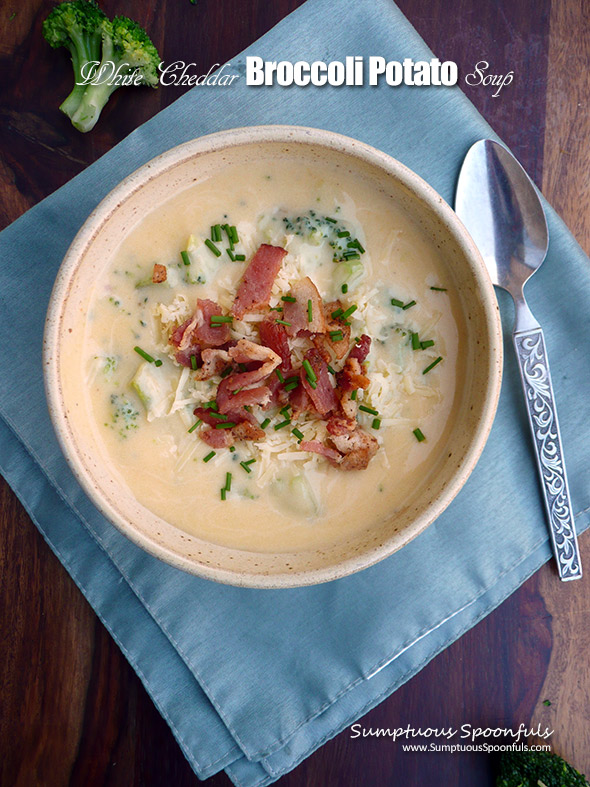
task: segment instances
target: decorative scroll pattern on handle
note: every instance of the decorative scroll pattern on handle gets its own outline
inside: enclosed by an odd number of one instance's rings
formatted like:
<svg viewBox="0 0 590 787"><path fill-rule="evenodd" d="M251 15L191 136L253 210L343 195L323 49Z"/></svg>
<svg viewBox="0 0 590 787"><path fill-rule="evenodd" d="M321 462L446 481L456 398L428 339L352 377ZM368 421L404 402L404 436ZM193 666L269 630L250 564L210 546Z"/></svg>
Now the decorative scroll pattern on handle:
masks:
<svg viewBox="0 0 590 787"><path fill-rule="evenodd" d="M579 578L582 574L582 570L575 529L553 392L543 331L539 328L532 331L514 334L514 342L519 362L526 402L541 478L546 507L549 518L550 531L560 576L564 580Z"/></svg>

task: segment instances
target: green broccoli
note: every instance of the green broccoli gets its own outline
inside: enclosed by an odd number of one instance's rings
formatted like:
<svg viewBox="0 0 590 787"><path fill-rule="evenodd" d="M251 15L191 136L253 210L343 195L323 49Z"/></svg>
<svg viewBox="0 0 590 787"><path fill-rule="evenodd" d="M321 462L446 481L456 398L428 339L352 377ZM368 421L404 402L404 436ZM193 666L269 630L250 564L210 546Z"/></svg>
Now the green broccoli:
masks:
<svg viewBox="0 0 590 787"><path fill-rule="evenodd" d="M79 131L86 132L92 129L98 120L101 112L113 92L121 86L120 78L128 77L124 84L130 84L129 78L133 79L132 84L143 84L155 87L159 84L158 69L160 58L156 48L144 30L129 18L120 16L114 18L112 22L104 19L101 25L102 31L102 55L101 62L97 69L95 79L98 84L89 84L85 90L78 108L72 117L72 123Z"/></svg>
<svg viewBox="0 0 590 787"><path fill-rule="evenodd" d="M78 108L86 87L82 82L96 70L96 66L87 66L88 63L97 63L101 61L102 24L107 18L93 0L73 0L69 2L64 2L54 8L43 24L43 35L52 48L65 47L71 52L75 81L73 90L60 106L61 111L71 117Z"/></svg>
<svg viewBox="0 0 590 787"><path fill-rule="evenodd" d="M509 751L501 753L499 761L499 769L496 782L496 787L588 787L588 783L585 777L558 756L549 752L526 752Z"/></svg>

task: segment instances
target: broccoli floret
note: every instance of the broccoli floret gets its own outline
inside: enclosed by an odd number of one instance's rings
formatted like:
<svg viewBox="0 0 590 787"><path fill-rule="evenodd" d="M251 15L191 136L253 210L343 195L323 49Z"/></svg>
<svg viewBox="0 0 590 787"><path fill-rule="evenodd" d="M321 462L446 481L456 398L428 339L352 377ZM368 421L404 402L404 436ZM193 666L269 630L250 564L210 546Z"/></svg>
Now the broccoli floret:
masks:
<svg viewBox="0 0 590 787"><path fill-rule="evenodd" d="M110 398L112 418L110 426L116 430L122 438L127 438L129 430L138 429L137 419L139 416L139 412L128 398L122 395L112 394Z"/></svg>
<svg viewBox="0 0 590 787"><path fill-rule="evenodd" d="M495 787L588 787L588 783L585 777L558 756L549 752L509 752L500 754L498 774Z"/></svg>
<svg viewBox="0 0 590 787"><path fill-rule="evenodd" d="M60 106L61 111L71 117L78 108L86 87L83 83L84 76L92 75L96 68L86 64L98 63L101 58L102 24L107 18L93 0L73 0L69 2L63 2L53 9L43 24L43 35L52 48L65 47L71 52L75 81L73 90Z"/></svg>
<svg viewBox="0 0 590 787"><path fill-rule="evenodd" d="M96 84L89 84L85 90L78 108L72 117L72 123L79 131L86 132L93 128L112 93L119 87L121 78L127 76L133 77L133 84L141 84L156 87L159 82L158 69L160 58L156 48L144 30L128 17L119 16L114 18L112 22L105 20L101 23L102 35L102 57L95 76Z"/></svg>

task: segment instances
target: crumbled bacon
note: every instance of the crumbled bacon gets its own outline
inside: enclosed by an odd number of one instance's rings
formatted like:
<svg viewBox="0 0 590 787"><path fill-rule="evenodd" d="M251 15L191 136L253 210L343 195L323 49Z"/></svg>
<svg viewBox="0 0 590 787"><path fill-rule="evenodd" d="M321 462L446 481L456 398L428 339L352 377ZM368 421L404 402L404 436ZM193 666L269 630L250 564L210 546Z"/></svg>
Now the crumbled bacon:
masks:
<svg viewBox="0 0 590 787"><path fill-rule="evenodd" d="M230 330L227 322L211 326L211 316L222 316L222 309L214 302L207 299L198 299L196 309L192 317L187 320L175 329L170 336L170 343L177 348L175 355L176 360L183 366L191 367L191 356L195 356L199 362L202 350L206 348L219 347L228 343L231 338Z"/></svg>
<svg viewBox="0 0 590 787"><path fill-rule="evenodd" d="M330 448L320 441L302 441L300 444L300 450L316 453L327 458L332 463L337 464L342 461L342 456L334 449Z"/></svg>
<svg viewBox="0 0 590 787"><path fill-rule="evenodd" d="M227 351L219 349L204 349L201 355L202 361L202 366L195 372L195 380L206 380L221 373L231 361L231 357Z"/></svg>
<svg viewBox="0 0 590 787"><path fill-rule="evenodd" d="M361 365L365 361L371 346L371 338L364 333L356 342L354 347L351 350L349 354L349 358L356 358Z"/></svg>
<svg viewBox="0 0 590 787"><path fill-rule="evenodd" d="M213 428L206 429L203 429L200 433L200 438L208 445L215 449L226 448L233 444L233 440L229 430L221 430Z"/></svg>
<svg viewBox="0 0 590 787"><path fill-rule="evenodd" d="M329 439L330 443L335 447L341 456L341 460L337 465L344 470L353 470L366 469L369 462L376 453L379 446L378 442L375 437L367 433L358 426L353 432L337 435L332 435Z"/></svg>
<svg viewBox="0 0 590 787"><path fill-rule="evenodd" d="M326 424L326 428L329 433L333 435L342 435L350 433L356 429L357 423L355 418L351 418L343 417L339 415L335 415L330 418Z"/></svg>
<svg viewBox="0 0 590 787"><path fill-rule="evenodd" d="M153 267L152 280L153 283L162 283L166 281L167 277L167 270L166 266L158 263L155 263Z"/></svg>
<svg viewBox="0 0 590 787"><path fill-rule="evenodd" d="M315 388L311 385L303 368L300 371L300 384L304 389L315 408L321 416L325 416L338 406L338 399L331 382L326 362L316 348L312 348L306 353L305 358L310 364L317 378Z"/></svg>
<svg viewBox="0 0 590 787"><path fill-rule="evenodd" d="M298 386L289 392L289 401L292 408L292 412L291 416L292 420L296 419L304 412L306 412L312 408L311 401L304 387L300 382ZM296 374L300 375L300 371L298 369Z"/></svg>
<svg viewBox="0 0 590 787"><path fill-rule="evenodd" d="M363 370L357 358L351 358L349 355L342 370L336 374L337 385L341 392L348 392L360 388L364 389L368 388L370 382L369 378L365 375Z"/></svg>
<svg viewBox="0 0 590 787"><path fill-rule="evenodd" d="M283 312L284 320L290 324L286 328L287 334L292 337L296 336L302 332L317 333L323 333L326 329L323 304L321 297L315 285L308 276L292 284L289 296L296 298L294 302L288 301L284 302ZM311 302L311 321L310 319L309 302Z"/></svg>
<svg viewBox="0 0 590 787"><path fill-rule="evenodd" d="M236 318L241 319L246 312L255 311L267 306L270 298L272 287L287 251L279 247L263 244L259 248L250 261L244 273L238 288L231 311Z"/></svg>
<svg viewBox="0 0 590 787"><path fill-rule="evenodd" d="M226 413L238 410L247 406L251 406L256 405L265 406L270 399L271 393L267 386L259 386L254 388L242 389L238 387L233 389L232 375L221 382L218 388L216 401L217 401L219 412Z"/></svg>
<svg viewBox="0 0 590 787"><path fill-rule="evenodd" d="M315 346L324 353L327 351L333 353L335 357L339 360L345 356L348 350L349 346L351 331L350 325L345 321L340 318L333 318L332 314L342 308L341 302L337 300L328 303L324 305L325 324L325 333L314 334L313 341ZM335 341L331 338L335 331L342 333L342 338Z"/></svg>
<svg viewBox="0 0 590 787"><path fill-rule="evenodd" d="M261 343L265 346L270 348L281 357L281 371L289 371L291 367L291 355L285 326L279 323L273 318L269 316L259 324L259 332Z"/></svg>
<svg viewBox="0 0 590 787"><path fill-rule="evenodd" d="M233 437L237 440L250 440L255 441L265 439L265 432L258 426L249 422L243 421L231 430Z"/></svg>

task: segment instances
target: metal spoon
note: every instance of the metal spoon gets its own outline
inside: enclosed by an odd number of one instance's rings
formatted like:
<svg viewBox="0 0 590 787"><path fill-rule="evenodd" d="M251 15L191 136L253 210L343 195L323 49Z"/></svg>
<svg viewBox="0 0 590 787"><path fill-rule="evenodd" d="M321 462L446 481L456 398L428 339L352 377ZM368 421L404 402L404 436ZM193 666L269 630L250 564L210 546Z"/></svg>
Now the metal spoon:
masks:
<svg viewBox="0 0 590 787"><path fill-rule="evenodd" d="M523 292L524 284L543 262L548 249L548 229L542 205L533 184L520 164L504 146L491 139L477 141L467 153L458 180L455 209L480 251L494 284L508 291L514 299L516 312L513 340L517 356L549 524L554 553L561 580L580 579L582 570L575 529L553 390L543 332L527 305Z"/></svg>

